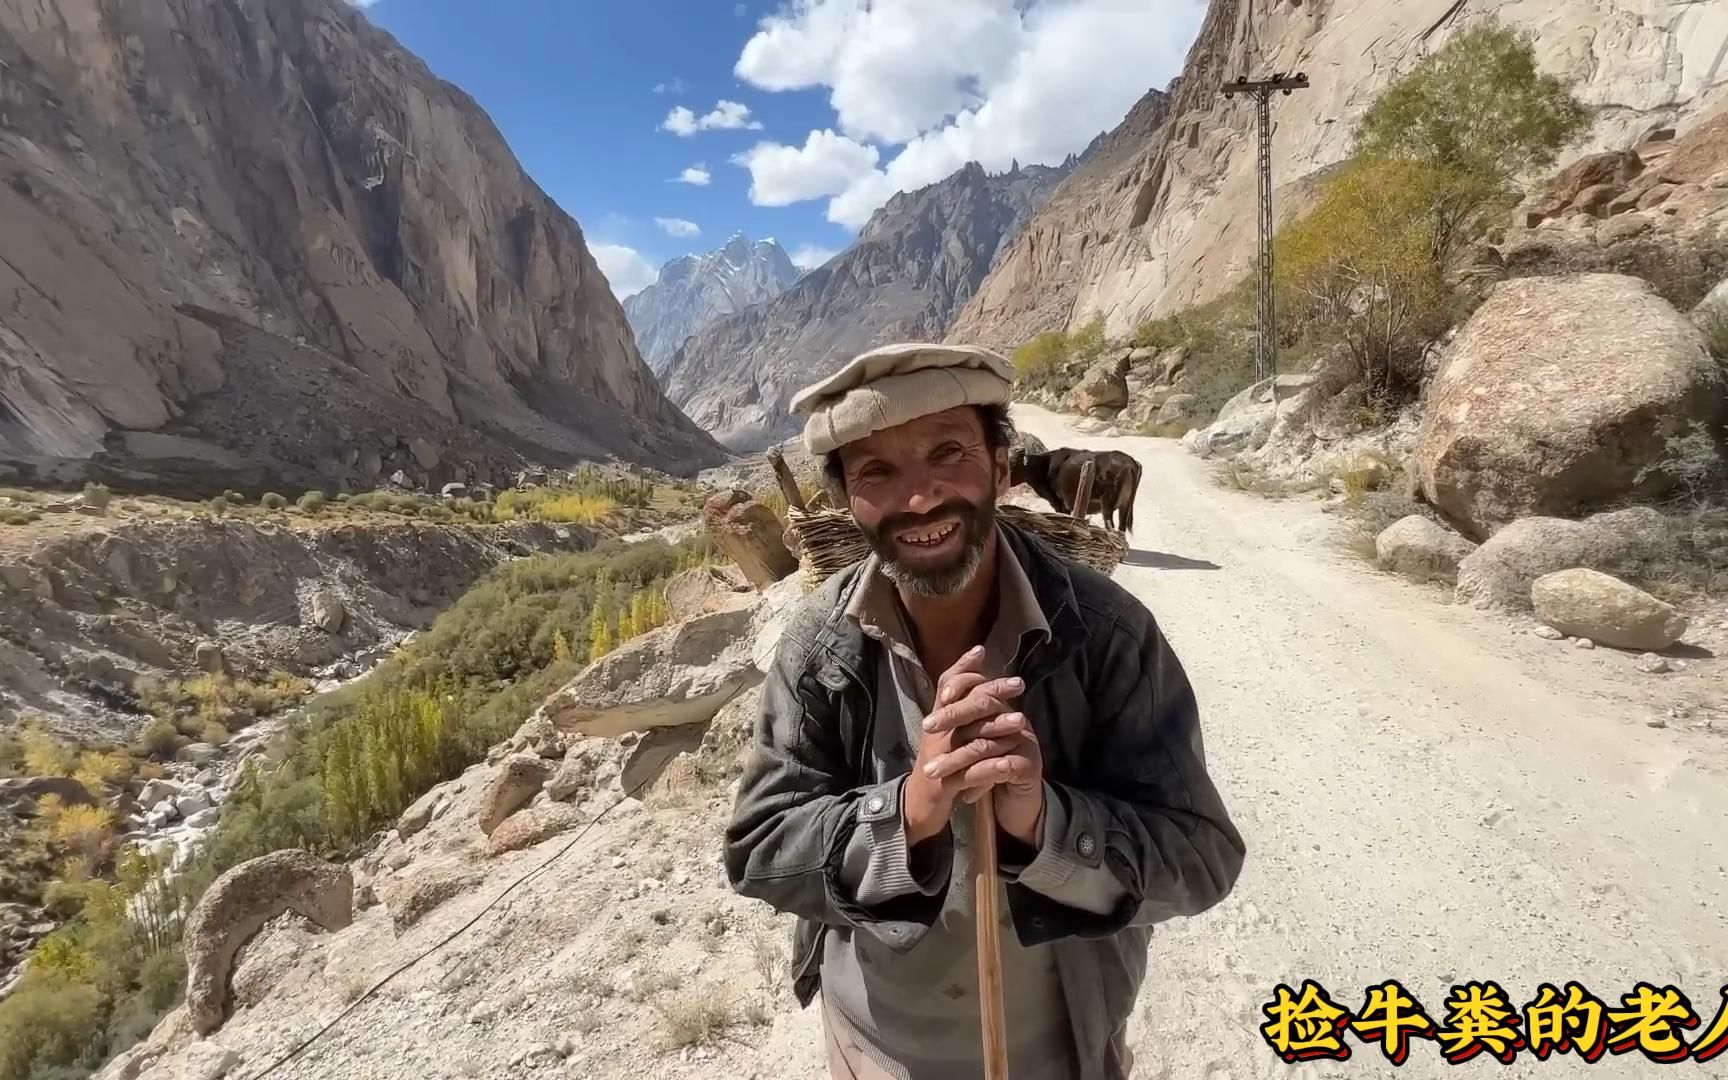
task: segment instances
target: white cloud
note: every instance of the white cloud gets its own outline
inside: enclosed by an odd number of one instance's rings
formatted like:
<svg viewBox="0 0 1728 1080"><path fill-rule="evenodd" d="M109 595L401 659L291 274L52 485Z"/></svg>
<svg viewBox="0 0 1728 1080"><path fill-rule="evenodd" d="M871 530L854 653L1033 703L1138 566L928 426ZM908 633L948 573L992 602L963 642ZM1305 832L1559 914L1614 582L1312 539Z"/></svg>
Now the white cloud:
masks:
<svg viewBox="0 0 1728 1080"><path fill-rule="evenodd" d="M712 175L705 164L698 164L684 169L676 181L678 182L694 186L707 186L711 183Z"/></svg>
<svg viewBox="0 0 1728 1080"><path fill-rule="evenodd" d="M740 2L735 4L733 10L734 17L741 18L745 17L748 13L748 6L744 3Z"/></svg>
<svg viewBox="0 0 1728 1080"><path fill-rule="evenodd" d="M807 243L796 248L789 256L796 267L807 270L816 268L826 263L838 253L836 249L829 248Z"/></svg>
<svg viewBox="0 0 1728 1080"><path fill-rule="evenodd" d="M687 85L681 77L677 77L669 82L665 82L655 85L653 92L657 94L681 94L687 89Z"/></svg>
<svg viewBox="0 0 1728 1080"><path fill-rule="evenodd" d="M785 13L765 19L740 56L735 72L748 82L770 91L827 86L841 132L853 139L903 145L886 167L860 176L829 204L829 220L858 227L894 193L934 183L973 159L995 172L1014 161L1051 164L1085 147L1096 134L1117 124L1136 100L1177 72L1204 10L1200 0L818 0L793 0Z"/></svg>
<svg viewBox="0 0 1728 1080"><path fill-rule="evenodd" d="M842 132L854 138L902 143L965 108L982 104L981 88L1012 61L1020 47L1022 24L1014 0L797 0L789 13L769 18L746 45L734 71L751 84L775 90L828 86Z"/></svg>
<svg viewBox="0 0 1728 1080"><path fill-rule="evenodd" d="M681 238L692 238L700 235L701 229L696 223L680 218L667 218L655 217L656 224L670 236Z"/></svg>
<svg viewBox="0 0 1728 1080"><path fill-rule="evenodd" d="M685 106L678 106L671 110L661 125L661 129L682 136L690 136L695 134L698 130L696 114Z"/></svg>
<svg viewBox="0 0 1728 1080"><path fill-rule="evenodd" d="M783 206L806 200L839 194L871 175L880 157L876 147L864 145L830 130L811 131L802 149L766 141L733 158L734 162L748 169L752 177L750 200L758 206Z"/></svg>
<svg viewBox="0 0 1728 1080"><path fill-rule="evenodd" d="M702 117L698 122L699 126L706 130L761 130L763 126L760 122L751 119L751 110L746 106L737 102L723 99L718 101L713 111Z"/></svg>
<svg viewBox="0 0 1728 1080"><path fill-rule="evenodd" d="M661 129L687 138L703 130L762 130L763 124L751 118L751 110L745 104L723 99L717 102L713 110L699 117L689 108L682 106L674 107L662 123Z"/></svg>
<svg viewBox="0 0 1728 1080"><path fill-rule="evenodd" d="M590 249L601 270L605 275L616 297L621 300L626 298L654 283L658 275L656 269L638 252L629 246L605 244L593 244Z"/></svg>

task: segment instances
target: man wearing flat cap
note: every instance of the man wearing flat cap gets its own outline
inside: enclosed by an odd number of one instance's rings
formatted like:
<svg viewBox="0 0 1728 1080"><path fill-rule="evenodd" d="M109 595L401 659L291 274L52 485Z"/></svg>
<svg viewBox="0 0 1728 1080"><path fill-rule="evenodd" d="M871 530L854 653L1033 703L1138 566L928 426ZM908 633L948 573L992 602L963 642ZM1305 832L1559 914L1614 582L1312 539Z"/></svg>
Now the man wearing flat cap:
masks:
<svg viewBox="0 0 1728 1080"><path fill-rule="evenodd" d="M996 519L995 504L1009 477L1011 365L987 349L906 343L869 351L793 400L807 420L804 437L874 552L805 599L780 639L726 841L725 862L734 889L797 916L791 974L801 1006L821 995L830 1073L836 1077L956 1080L983 1076L969 814L955 810L992 791L1000 859L1003 978L1011 1075L1017 1080L1118 1080L1131 1074L1124 1030L1145 973L1152 924L1210 908L1233 888L1245 847L1206 771L1195 699L1182 667L1146 607L1104 575L1058 558L1032 536Z"/></svg>

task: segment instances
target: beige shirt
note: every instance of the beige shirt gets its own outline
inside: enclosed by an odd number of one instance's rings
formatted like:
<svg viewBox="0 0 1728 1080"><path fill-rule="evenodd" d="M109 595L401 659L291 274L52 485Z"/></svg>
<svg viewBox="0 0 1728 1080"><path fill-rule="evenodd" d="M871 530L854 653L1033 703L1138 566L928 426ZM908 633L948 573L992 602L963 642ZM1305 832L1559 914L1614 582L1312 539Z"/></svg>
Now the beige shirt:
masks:
<svg viewBox="0 0 1728 1080"><path fill-rule="evenodd" d="M902 815L860 826L849 842L841 877L865 908L917 891L934 896L946 881L948 890L939 920L917 945L902 954L866 935L834 934L825 952L821 977L827 1006L850 1028L855 1042L889 1075L910 1080L958 1080L981 1075L981 1043L971 849L971 808L959 807L951 821L952 857L932 866L910 866ZM881 759L909 773L922 732L921 721L934 707L934 680L919 660L897 592L872 558L845 614L883 646L886 663L878 665L876 752ZM1012 1074L1032 1078L1061 1078L1075 1074L1074 1053L1065 1004L1051 946L1022 947L1002 896L1002 955ZM1009 675L1028 638L1048 638L1051 631L1026 575L1005 544L998 545L998 615L985 641L984 672L993 677ZM1076 874L1074 865L1043 846L1026 868L1003 866L1004 877L1076 906L1107 912L1122 896L1122 887L1107 870ZM1043 837L1060 837L1066 829L1066 809L1048 784Z"/></svg>

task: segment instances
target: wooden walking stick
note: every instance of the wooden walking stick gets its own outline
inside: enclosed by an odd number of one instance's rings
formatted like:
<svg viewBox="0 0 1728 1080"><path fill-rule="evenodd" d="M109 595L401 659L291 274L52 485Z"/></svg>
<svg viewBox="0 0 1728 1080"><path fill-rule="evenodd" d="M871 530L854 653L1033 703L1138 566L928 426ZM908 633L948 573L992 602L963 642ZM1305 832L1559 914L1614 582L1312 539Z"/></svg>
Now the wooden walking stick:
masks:
<svg viewBox="0 0 1728 1080"><path fill-rule="evenodd" d="M985 1080L1008 1080L1008 1063L1003 979L1001 962L997 835L992 792L986 791L974 806L974 892L979 972L979 988ZM1084 521L1094 477L1094 463L1088 461L1083 465L1072 515Z"/></svg>

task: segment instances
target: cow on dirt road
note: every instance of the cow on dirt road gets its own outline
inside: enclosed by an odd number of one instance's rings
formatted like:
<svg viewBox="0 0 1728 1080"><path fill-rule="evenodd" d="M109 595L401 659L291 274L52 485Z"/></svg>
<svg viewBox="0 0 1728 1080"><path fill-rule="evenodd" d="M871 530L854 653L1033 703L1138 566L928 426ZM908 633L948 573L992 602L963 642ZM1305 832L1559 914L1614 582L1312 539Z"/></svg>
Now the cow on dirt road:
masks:
<svg viewBox="0 0 1728 1080"><path fill-rule="evenodd" d="M1107 527L1131 533L1133 521L1133 507L1141 477L1141 465L1134 457L1121 451L1095 451L1059 448L1043 453L1032 453L1016 449L1011 456L1011 484L1027 484L1059 513L1072 514L1082 470L1088 461L1094 464L1093 485L1084 516L1101 514Z"/></svg>

